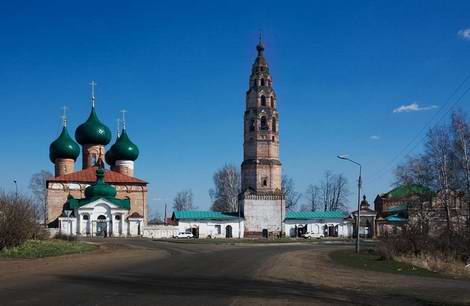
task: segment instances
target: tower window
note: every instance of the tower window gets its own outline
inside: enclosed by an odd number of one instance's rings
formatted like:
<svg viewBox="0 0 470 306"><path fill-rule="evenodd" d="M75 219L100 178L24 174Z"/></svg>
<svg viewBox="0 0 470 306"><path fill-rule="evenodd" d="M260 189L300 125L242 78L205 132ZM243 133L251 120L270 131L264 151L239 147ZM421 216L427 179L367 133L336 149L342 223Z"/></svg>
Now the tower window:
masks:
<svg viewBox="0 0 470 306"><path fill-rule="evenodd" d="M271 107L274 108L274 98L272 95L270 99L271 101Z"/></svg>
<svg viewBox="0 0 470 306"><path fill-rule="evenodd" d="M261 104L262 106L266 106L266 98L263 94L263 96L261 96Z"/></svg>
<svg viewBox="0 0 470 306"><path fill-rule="evenodd" d="M249 127L250 132L255 131L255 120L253 119L251 119L250 124L250 129Z"/></svg>
<svg viewBox="0 0 470 306"><path fill-rule="evenodd" d="M276 118L272 118L272 128L273 132L276 132L277 131L276 122L277 124L276 119Z"/></svg>
<svg viewBox="0 0 470 306"><path fill-rule="evenodd" d="M264 186L267 186L267 180L265 177L262 182L263 187Z"/></svg>
<svg viewBox="0 0 470 306"><path fill-rule="evenodd" d="M261 86L265 86L265 81L263 77L261 80Z"/></svg>
<svg viewBox="0 0 470 306"><path fill-rule="evenodd" d="M262 116L264 117L261 117L261 130L267 130L268 128L266 117Z"/></svg>
<svg viewBox="0 0 470 306"><path fill-rule="evenodd" d="M275 138L276 137L272 136L272 140L274 143L275 139Z"/></svg>

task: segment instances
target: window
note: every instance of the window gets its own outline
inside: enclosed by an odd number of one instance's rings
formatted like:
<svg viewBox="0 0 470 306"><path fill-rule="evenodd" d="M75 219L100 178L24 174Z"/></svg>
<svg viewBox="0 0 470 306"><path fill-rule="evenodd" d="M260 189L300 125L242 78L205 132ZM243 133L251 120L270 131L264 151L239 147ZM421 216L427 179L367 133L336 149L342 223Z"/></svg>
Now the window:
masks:
<svg viewBox="0 0 470 306"><path fill-rule="evenodd" d="M96 219L101 220L106 220L106 217L103 215L101 215Z"/></svg>
<svg viewBox="0 0 470 306"><path fill-rule="evenodd" d="M262 106L266 106L266 98L263 94L263 96L261 96L261 104Z"/></svg>
<svg viewBox="0 0 470 306"><path fill-rule="evenodd" d="M263 186L267 186L267 178L264 178L262 184Z"/></svg>
<svg viewBox="0 0 470 306"><path fill-rule="evenodd" d="M121 215L115 215L115 220L120 221L121 219Z"/></svg>
<svg viewBox="0 0 470 306"><path fill-rule="evenodd" d="M261 86L265 86L265 81L263 77L261 80Z"/></svg>
<svg viewBox="0 0 470 306"><path fill-rule="evenodd" d="M275 141L275 137L273 135L272 137L272 141Z"/></svg>
<svg viewBox="0 0 470 306"><path fill-rule="evenodd" d="M221 232L221 225L215 225L215 227L217 234L219 234L220 236Z"/></svg>
<svg viewBox="0 0 470 306"><path fill-rule="evenodd" d="M275 132L276 132L277 129L276 124L276 118L272 118L272 131Z"/></svg>
<svg viewBox="0 0 470 306"><path fill-rule="evenodd" d="M267 130L268 128L266 117L262 116L264 117L261 117L261 130Z"/></svg>
<svg viewBox="0 0 470 306"><path fill-rule="evenodd" d="M275 100L274 102L274 98L272 95L270 99L271 101L271 107L274 108L275 103L274 105Z"/></svg>
<svg viewBox="0 0 470 306"><path fill-rule="evenodd" d="M249 127L250 132L255 131L255 120L253 119L251 119L250 124L250 129Z"/></svg>
<svg viewBox="0 0 470 306"><path fill-rule="evenodd" d="M83 214L83 220L89 220L89 215L85 214L84 216Z"/></svg>

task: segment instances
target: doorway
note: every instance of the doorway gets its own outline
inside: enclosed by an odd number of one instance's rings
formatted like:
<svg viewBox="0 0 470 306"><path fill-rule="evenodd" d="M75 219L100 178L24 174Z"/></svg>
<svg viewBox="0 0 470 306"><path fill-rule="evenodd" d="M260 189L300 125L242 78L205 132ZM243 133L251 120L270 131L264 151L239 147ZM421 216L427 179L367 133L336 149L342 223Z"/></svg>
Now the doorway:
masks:
<svg viewBox="0 0 470 306"><path fill-rule="evenodd" d="M226 238L232 238L232 227L231 225L227 225L226 228Z"/></svg>
<svg viewBox="0 0 470 306"><path fill-rule="evenodd" d="M268 230L269 229L263 229L262 232L262 237L264 238L268 238L269 233Z"/></svg>
<svg viewBox="0 0 470 306"><path fill-rule="evenodd" d="M107 237L107 225L106 218L104 215L100 215L97 219L96 233L96 237L97 236Z"/></svg>

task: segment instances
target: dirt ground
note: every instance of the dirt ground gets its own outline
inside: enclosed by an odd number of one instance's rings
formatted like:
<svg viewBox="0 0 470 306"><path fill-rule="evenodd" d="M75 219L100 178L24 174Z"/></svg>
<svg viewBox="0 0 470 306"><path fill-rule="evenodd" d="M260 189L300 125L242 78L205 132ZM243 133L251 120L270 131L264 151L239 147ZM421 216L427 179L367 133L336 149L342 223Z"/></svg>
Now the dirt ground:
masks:
<svg viewBox="0 0 470 306"><path fill-rule="evenodd" d="M325 244L221 244L181 242L177 243L136 239L107 239L94 241L100 245L99 250L88 253L32 260L0 260L0 305L304 305L428 305L433 301L437 305L470 305L470 281L397 275L377 272L368 272L336 265L328 258L328 253L334 250L351 247Z"/></svg>
<svg viewBox="0 0 470 306"><path fill-rule="evenodd" d="M412 304L408 297L415 297L417 304L423 304L432 303L450 305L470 305L470 281L438 278L410 276L360 270L334 264L328 255L333 249L322 249L315 252L303 250L280 254L269 259L257 272L257 278L280 282L293 281L320 287L326 287L340 291L349 290L358 292L358 305L364 297L375 305L384 304L383 297L391 296L390 305L395 305L403 297L402 304ZM380 296L380 299L375 300L375 296ZM287 301L292 305L296 302ZM242 304L247 304L244 300Z"/></svg>

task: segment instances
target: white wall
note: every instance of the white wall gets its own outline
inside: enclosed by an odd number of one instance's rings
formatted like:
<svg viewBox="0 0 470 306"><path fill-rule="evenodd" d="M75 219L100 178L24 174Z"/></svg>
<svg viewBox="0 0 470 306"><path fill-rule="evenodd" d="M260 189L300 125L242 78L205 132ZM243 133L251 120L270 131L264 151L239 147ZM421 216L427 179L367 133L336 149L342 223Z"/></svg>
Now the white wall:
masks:
<svg viewBox="0 0 470 306"><path fill-rule="evenodd" d="M148 225L143 228L143 237L147 238L160 239L171 238L177 235L178 231L178 227L177 226L169 225Z"/></svg>
<svg viewBox="0 0 470 306"><path fill-rule="evenodd" d="M199 228L199 238L208 238L209 236L213 238L226 238L226 227L231 225L232 229L232 238L238 238L240 232L240 238L243 238L244 230L244 221L239 222L238 220L217 221L215 220L178 220L178 232L183 232L187 231L190 232L192 228L196 227ZM218 233L216 225L220 226L220 233ZM241 231L239 231L239 225L241 225Z"/></svg>
<svg viewBox="0 0 470 306"><path fill-rule="evenodd" d="M285 220L284 225L284 231L286 236L291 237L295 237L295 230L296 226L301 227L307 225L307 231L312 233L319 234L323 234L323 230L324 226L334 226L338 225L338 237L352 237L352 223L341 218L342 219L316 219L294 220Z"/></svg>

